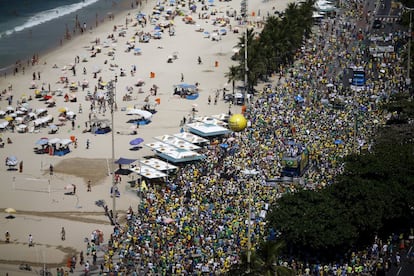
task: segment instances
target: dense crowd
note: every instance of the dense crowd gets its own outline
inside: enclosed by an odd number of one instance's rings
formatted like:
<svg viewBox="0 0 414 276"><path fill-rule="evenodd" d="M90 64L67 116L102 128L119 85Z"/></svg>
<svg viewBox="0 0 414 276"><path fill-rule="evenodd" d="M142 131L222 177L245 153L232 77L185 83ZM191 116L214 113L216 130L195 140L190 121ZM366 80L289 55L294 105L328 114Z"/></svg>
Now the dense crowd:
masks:
<svg viewBox="0 0 414 276"><path fill-rule="evenodd" d="M280 71L280 79L276 77L275 84L264 87L249 104L245 116L250 120L246 131L219 138L201 151L207 156L205 161L185 165L163 185L149 185L137 210L129 208L126 223L115 226L104 256L104 271L117 271L128 270L147 275L197 275L203 273L222 274L239 261L241 251L246 249L248 228L248 209L251 204L251 240L254 248L261 240L266 239L267 228L265 218L269 206L285 192L293 192L296 186L291 183L274 187L265 186L267 179L281 176L282 165L281 160L282 154L293 150L291 145L304 145L310 150L311 166L302 178L302 184L308 189L317 189L333 183L334 177L344 169L341 158L351 153L370 148L372 135L376 128L385 123L386 115L378 107L378 102L404 88L403 73L398 52L373 59L358 37L367 35L366 31L358 28L357 21L364 16L355 12L361 10L362 1L345 1L343 11L333 18L322 21L297 55L297 60L293 67ZM338 275L349 273L369 273L377 268L381 256L390 252L369 251L352 255L346 264L314 265L281 261L281 265L291 266L302 276L324 271ZM344 84L345 70L353 66L368 68L366 90L354 91ZM259 173L253 177L243 173L244 169L255 170ZM403 37L398 33L392 33L394 44ZM224 142L229 147L220 147Z"/></svg>

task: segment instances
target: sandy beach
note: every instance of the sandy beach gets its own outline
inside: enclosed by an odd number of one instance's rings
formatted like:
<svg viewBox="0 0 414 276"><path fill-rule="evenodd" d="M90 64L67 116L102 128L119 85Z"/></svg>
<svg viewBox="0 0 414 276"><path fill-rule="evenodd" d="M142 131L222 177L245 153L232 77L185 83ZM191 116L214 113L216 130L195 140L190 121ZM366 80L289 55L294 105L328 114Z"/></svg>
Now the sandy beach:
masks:
<svg viewBox="0 0 414 276"><path fill-rule="evenodd" d="M30 275L18 269L19 263L42 264L51 267L64 266L68 257L86 250L85 241L96 228L102 230L106 239L112 231L112 226L104 215L103 208L96 205L95 201L104 200L110 207L112 203L110 196L111 178L109 174L112 168L111 134L97 135L82 132L89 120L91 102L85 98L93 92L100 76L105 83L116 78L116 109L114 117L115 160L121 157L137 159L153 154L147 147L131 152L129 143L133 138L140 137L144 139L144 143L153 141L155 136L179 133L182 117L190 118L193 106L198 110L197 116L207 116L229 112L229 107L220 96L216 104L207 104L209 95L214 99L217 90L232 89L224 76L232 62L233 48L242 32L234 34L231 28L243 28L234 17L227 17L225 13L240 10L240 1L217 2L206 11L199 10L191 15L186 6L181 9L193 17L195 24L186 24L183 20L184 16L176 16L173 20L174 35L170 36L165 30L161 39L151 39L149 43L140 43L136 34L142 31L152 33L155 27L149 23L143 28L136 22L136 14L140 11L150 15L154 5L148 3L116 15L114 20L107 20L98 27L63 43L61 47L46 55L40 57L37 65L26 67L25 72L0 78L0 91L7 90L0 103L0 110L6 110L8 105L6 97L13 94L12 108L16 109L18 103L26 102L28 108L34 110L43 108L54 118L53 123L61 123L57 134L48 134L49 128L45 127L31 132L29 123L27 132L4 130L0 134L5 144L0 150L2 157L16 156L19 162L23 160L22 171L9 169L4 164L0 172L1 183L0 192L0 275ZM68 139L75 135L78 146L70 145L70 153L62 157L35 154L33 149L37 140L43 137ZM125 135L132 130L126 110L133 107L141 108L146 101L154 106L157 112L153 116L150 124L138 126L137 135ZM129 206L136 208L139 200L135 193L129 190L127 181L136 177L132 175L123 177L120 187L121 196L117 201L116 210L122 215ZM186 100L173 95L173 85L180 83L183 75L185 83L194 84L199 83L199 97L195 100ZM283 10L291 0L256 1L249 1L249 15L253 12ZM229 23L224 27L228 34L220 36L220 40L214 41L195 30L200 28L211 33L223 28L212 23L216 17L229 18ZM49 90L49 84L55 103L54 107L46 107L45 101L39 101L35 96L35 90ZM66 77L69 84L87 81L90 87L72 92L59 81ZM73 127L70 120L61 121L58 117L62 108L75 113L76 119ZM111 119L109 108L105 111L94 110L91 116L103 119ZM66 195L67 185L76 184L76 195ZM15 208L14 219L6 219L5 208ZM218 12L208 18L199 19L199 12L209 14L213 9ZM28 247L28 235L33 234L35 247ZM4 234L7 230L11 236L11 243L5 243ZM92 48L100 47L100 53L91 58ZM145 82L140 93L135 85L139 80ZM66 239L61 241L60 231L63 226L66 230ZM65 94L77 98L76 102L65 101ZM231 106L231 112L240 113L240 106ZM151 94L150 88L154 85L158 87L156 95ZM91 180L92 192L87 192L86 183ZM128 42L135 45L131 51L126 51ZM173 56L173 63L166 63L169 56ZM75 64L76 76L69 68ZM52 176L49 170L50 164L55 169ZM106 39L112 33L115 40ZM99 71L95 79L92 71ZM135 48L140 48L140 54L136 54ZM159 99L160 105L155 105L155 99ZM202 59L202 64L198 64L197 57ZM37 88L31 90L32 81ZM7 138L11 138L12 144L6 142ZM127 91L127 87L132 87L132 92ZM149 77L152 71L156 77ZM121 77L121 69L126 73ZM89 149L85 148L89 139ZM250 21L257 21L257 16ZM78 266L79 273L83 270Z"/></svg>

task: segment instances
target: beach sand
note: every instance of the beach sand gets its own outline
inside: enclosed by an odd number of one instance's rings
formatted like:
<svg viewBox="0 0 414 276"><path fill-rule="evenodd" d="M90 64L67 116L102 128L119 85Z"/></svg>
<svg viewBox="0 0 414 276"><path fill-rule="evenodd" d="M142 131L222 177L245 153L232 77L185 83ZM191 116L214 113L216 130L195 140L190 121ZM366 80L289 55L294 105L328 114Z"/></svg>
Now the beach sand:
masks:
<svg viewBox="0 0 414 276"><path fill-rule="evenodd" d="M240 1L216 2L209 10L215 9L219 12L209 19L198 19L198 14L192 14L196 24L185 24L179 15L174 20L175 35L170 37L166 31L160 40L153 39L148 43L136 43L135 47L141 48L141 55L134 55L134 50L126 53L127 43L141 27L131 27L138 11L142 9L147 14L151 13L152 5L132 9L116 16L113 21L107 20L97 28L66 42L58 49L40 58L39 64L28 68L22 73L0 78L0 89L5 90L11 83L13 99L12 107L16 107L16 101L34 94L34 89L28 89L32 81L32 74L40 72L41 80L34 80L38 88L50 86L52 91L61 89L65 95L68 91L59 81L60 77L68 77L69 83L89 81L89 88L75 92L78 102L64 102L63 96L55 96L56 107L46 109L54 118L54 123L58 122L59 109L64 107L76 113L77 117L74 130L69 122L59 127L58 134L49 135L48 128L41 128L39 133L20 133L8 131L0 133L3 140L10 138L13 142L0 149L2 158L14 155L23 163L23 170L8 170L5 165L0 171L1 184L0 193L0 274L23 275L28 273L18 270L18 263L28 263L38 266L44 264L49 267L64 266L68 257L86 250L85 240L95 228L102 230L106 241L112 231L112 226L104 215L103 208L96 205L95 201L104 200L112 209L112 200L110 196L112 161L111 134L95 135L83 132L88 121L90 102L85 100L88 91L93 92L98 80L93 78L92 70L98 67L102 71L97 75L107 82L117 76L116 91L116 101L117 109L114 113L115 160L121 157L137 159L154 154L146 147L134 152L130 150L129 141L137 137L144 138L144 144L154 140L154 136L179 133L181 118L191 116L191 110L196 104L197 116L207 116L229 112L229 105L222 100L221 93L217 104L207 105L208 95L214 99L216 91L225 87L231 89L224 75L232 64L233 48L242 32L235 34L226 26L228 32L218 42L203 37L203 33L194 31L198 28L211 32L222 27L212 25L212 18L225 15L227 10L240 10ZM36 141L43 137L69 138L74 135L78 141L76 149L71 145L71 152L63 157L35 154L33 150ZM122 135L131 131L131 125L126 122L133 117L126 115L125 109L142 106L146 97L152 105L158 97L160 102L150 124L139 126L137 135ZM140 199L130 190L127 181L137 176L124 176L119 187L122 196L116 200L116 210L122 215L129 206L136 208ZM199 83L200 95L195 101L173 97L173 85L180 83L182 73L185 83L192 84ZM249 14L267 11L282 10L293 0L249 1ZM100 38L102 50L96 57L90 58L90 50L96 38ZM116 24L118 31L113 33L117 41L105 47L104 42ZM28 104L31 109L45 108L44 102L34 99ZM76 76L69 70L61 70L66 66L74 64L76 55L82 60L76 64ZM133 86L132 101L123 101L123 97L127 92L126 87ZM138 79L145 80L144 93L138 93L138 88L134 86ZM67 185L76 184L76 195L65 195ZM6 219L5 208L15 208L15 219ZM151 96L149 90L155 83L159 88L156 96ZM4 234L8 230L11 235L11 244L4 243ZM33 234L35 247L28 247L28 235ZM61 241L60 230L64 226L66 230L66 241ZM5 110L8 104L4 97L0 104L0 109ZM112 118L108 109L104 115L97 114L98 118ZM241 110L240 106L232 106L231 111L238 114ZM87 193L86 183L91 179L92 191ZM152 32L154 26L147 24L144 32ZM166 63L170 55L178 56L172 63ZM229 21L233 28L239 25L232 17ZM133 65L137 67L135 75L131 76L130 72ZM125 37L118 36L120 28L125 30ZM126 77L120 77L120 68L125 69ZM51 176L48 167L54 165L54 172ZM115 52L114 56L106 55L111 49ZM202 60L202 64L197 64L198 55ZM86 149L87 138L90 142L90 148ZM150 72L155 72L155 77L150 79ZM83 271L78 264L76 272ZM126 18L131 20L126 28ZM82 62L83 57L87 57L88 62ZM83 76L83 66L88 73ZM111 68L110 63L119 65ZM83 112L78 113L80 104ZM257 17L251 18L255 22Z"/></svg>

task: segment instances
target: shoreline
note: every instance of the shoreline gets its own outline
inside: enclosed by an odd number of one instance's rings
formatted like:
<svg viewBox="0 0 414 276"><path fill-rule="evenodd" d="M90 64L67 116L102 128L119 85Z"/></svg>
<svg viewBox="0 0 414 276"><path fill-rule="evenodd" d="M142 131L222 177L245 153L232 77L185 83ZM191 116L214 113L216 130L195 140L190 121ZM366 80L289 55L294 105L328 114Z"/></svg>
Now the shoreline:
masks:
<svg viewBox="0 0 414 276"><path fill-rule="evenodd" d="M79 27L83 27L83 22L85 22L87 26L86 34L94 31L102 25L110 21L111 21L110 16L117 17L121 16L121 17L129 11L135 9L136 7L135 3L143 2L141 1L143 0L130 2L129 0L120 0L119 7L124 7L121 9L116 8L109 12L99 16L97 12L98 19L97 21L95 15L90 14L86 20L79 20L78 28L76 25L76 20L79 11L76 11L70 14L63 16L63 18L56 18L50 22L46 22L21 31L14 35L21 37L27 34L26 42L29 43L35 39L32 35L32 31L41 32L43 24L45 26L52 24L54 20L60 21L61 25L62 34L60 37L56 37L56 41L43 49L21 57L13 62L0 68L0 77L4 78L5 73L8 76L14 72L16 67L21 71L22 67L26 67L26 70L35 65L29 64L29 60L31 61L33 56L37 56L40 61L45 56L52 52L57 51L63 46L81 36L85 35ZM70 35L70 39L66 39L65 28L65 24ZM73 25L69 26L69 24L64 22L64 17L67 21L71 21ZM132 3L135 7L131 7Z"/></svg>

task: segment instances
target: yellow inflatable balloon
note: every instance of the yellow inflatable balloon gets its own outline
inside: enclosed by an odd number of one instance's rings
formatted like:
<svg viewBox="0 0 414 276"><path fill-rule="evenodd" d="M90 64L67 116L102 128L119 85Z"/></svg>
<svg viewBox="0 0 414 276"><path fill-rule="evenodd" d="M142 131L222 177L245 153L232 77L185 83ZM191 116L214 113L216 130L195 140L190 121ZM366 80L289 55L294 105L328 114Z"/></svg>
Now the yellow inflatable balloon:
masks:
<svg viewBox="0 0 414 276"><path fill-rule="evenodd" d="M245 117L241 114L233 114L229 119L228 123L229 127L232 131L239 132L244 130L247 126L247 121Z"/></svg>

